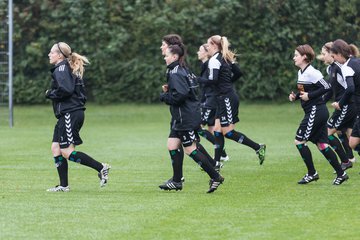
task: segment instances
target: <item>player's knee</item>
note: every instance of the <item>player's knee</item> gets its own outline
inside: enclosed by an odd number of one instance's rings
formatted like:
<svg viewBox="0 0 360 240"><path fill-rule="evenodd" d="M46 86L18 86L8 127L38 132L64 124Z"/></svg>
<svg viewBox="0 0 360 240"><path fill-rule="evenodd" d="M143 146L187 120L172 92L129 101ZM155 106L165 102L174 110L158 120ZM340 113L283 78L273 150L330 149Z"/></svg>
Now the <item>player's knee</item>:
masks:
<svg viewBox="0 0 360 240"><path fill-rule="evenodd" d="M317 143L317 146L319 150L323 150L327 148L328 146L328 144L326 143Z"/></svg>
<svg viewBox="0 0 360 240"><path fill-rule="evenodd" d="M61 154L61 152L59 144L57 144L53 143L51 146L51 151L53 155L53 156L57 156Z"/></svg>
<svg viewBox="0 0 360 240"><path fill-rule="evenodd" d="M194 141L190 146L188 146L184 147L184 150L185 154L190 155L193 151L197 149L196 144Z"/></svg>
<svg viewBox="0 0 360 240"><path fill-rule="evenodd" d="M65 157L67 159L69 159L71 154L72 154L72 151L73 153L75 149L73 147L69 146L70 147L61 149L61 155Z"/></svg>
<svg viewBox="0 0 360 240"><path fill-rule="evenodd" d="M350 141L349 140L349 145L351 149L356 150L356 148L358 144L356 142Z"/></svg>

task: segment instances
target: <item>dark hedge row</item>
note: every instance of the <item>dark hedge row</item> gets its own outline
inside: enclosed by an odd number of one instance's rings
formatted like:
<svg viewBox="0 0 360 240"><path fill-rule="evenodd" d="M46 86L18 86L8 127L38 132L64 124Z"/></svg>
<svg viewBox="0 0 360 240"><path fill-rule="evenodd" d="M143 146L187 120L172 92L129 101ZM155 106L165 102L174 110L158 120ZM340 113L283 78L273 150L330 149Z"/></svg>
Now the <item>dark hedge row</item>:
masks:
<svg viewBox="0 0 360 240"><path fill-rule="evenodd" d="M188 61L194 72L199 71L196 53L199 46L206 41L209 36L216 34L227 36L238 55L238 60L245 74L235 85L242 99L261 100L273 100L286 99L288 92L294 87L297 71L292 62L293 49L299 44L310 43L318 53L323 43L338 38L342 38L351 43L358 43L360 17L358 12L360 0L241 0L210 0L206 1L194 0L157 0L107 0L99 1L81 0L77 1L67 0L14 0L14 87L16 103L44 103L44 91L49 85L49 66L47 54L52 45L58 41L68 42L76 52L86 55L92 61L85 74L90 99L98 103L129 102L157 102L160 87L165 80L164 75L165 65L160 52L161 36L170 33L178 33L183 37L188 49ZM316 62L316 66L326 69L320 63Z"/></svg>

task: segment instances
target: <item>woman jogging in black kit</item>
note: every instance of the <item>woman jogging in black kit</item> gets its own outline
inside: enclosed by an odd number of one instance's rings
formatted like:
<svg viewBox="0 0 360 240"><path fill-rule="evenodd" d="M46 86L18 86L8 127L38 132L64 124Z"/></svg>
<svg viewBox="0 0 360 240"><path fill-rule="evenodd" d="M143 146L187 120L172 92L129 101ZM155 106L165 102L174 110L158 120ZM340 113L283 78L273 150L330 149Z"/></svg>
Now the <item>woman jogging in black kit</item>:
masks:
<svg viewBox="0 0 360 240"><path fill-rule="evenodd" d="M82 140L79 133L84 121L84 115L86 98L84 88L84 83L82 78L84 70L84 65L89 63L87 58L72 51L69 45L63 42L59 42L53 45L48 55L50 64L55 65L51 70L52 81L50 89L46 91L46 98L51 99L53 103L54 116L58 119L54 130L51 151L52 151L59 176L60 184L47 190L50 192L68 192L70 189L68 185L68 166L67 159L74 162L90 167L96 170L100 179L100 187L106 186L108 179L108 174L110 167L107 163L103 164L95 160L83 152L75 151L75 146L82 144Z"/></svg>
<svg viewBox="0 0 360 240"><path fill-rule="evenodd" d="M216 122L217 100L217 96L216 91L214 85L200 84L201 92L202 94L200 103L201 105L201 128L198 132L200 136L204 137L206 139L214 145L216 150L214 134L214 129L219 129L215 127L215 123L219 124L219 122ZM208 79L208 70L209 54L206 43L199 47L198 53L197 51L198 59L202 62L201 67L200 78ZM220 161L227 161L230 159L226 153L224 147L220 157ZM208 127L208 129L205 129L206 124ZM221 167L221 165L218 166Z"/></svg>
<svg viewBox="0 0 360 240"><path fill-rule="evenodd" d="M216 146L215 153L215 161L219 161L224 145L224 136L227 138L239 143L243 144L255 150L258 155L260 165L262 165L265 159L265 155L266 145L256 143L242 133L235 130L235 125L239 120L238 116L239 98L233 87L233 76L232 65L235 61L235 54L229 50L229 43L226 37L217 35L216 35L209 38L207 42L208 51L211 57L208 64L208 78L200 78L199 82L207 85L211 85L215 86L217 97L217 113L215 126L217 126L214 132Z"/></svg>
<svg viewBox="0 0 360 240"><path fill-rule="evenodd" d="M165 185L169 182L173 181L174 177L175 174L180 176L181 182L182 182L186 181L183 175L183 163L184 153L183 149L181 145L179 145L179 148L174 150L170 152L171 163L173 168L173 176L164 183ZM179 46L183 45L182 37L177 34L168 34L164 36L163 36L160 48L161 50L162 55L165 56L167 48L171 45L179 45ZM168 145L175 145L179 142L177 138L168 137Z"/></svg>
<svg viewBox="0 0 360 240"><path fill-rule="evenodd" d="M355 104L351 101L341 110L335 109L332 115L327 122L329 143L335 151L339 157L341 161L341 166L343 170L345 170L352 167L352 162L350 161L346 150L348 151L348 137L345 142L342 133L343 132L346 134L350 135L352 131L352 127L355 121L356 117ZM338 102L347 89L347 85L345 80L342 76L341 71L341 67L339 63L335 62L331 55L330 50L332 46L332 42L328 42L322 47L321 54L319 59L328 65L327 70L329 77L329 81L332 90L323 96L326 103L328 101L334 96L335 102ZM340 141L335 135L335 133L338 133L339 137L343 138L343 141Z"/></svg>
<svg viewBox="0 0 360 240"><path fill-rule="evenodd" d="M214 168L211 163L211 160L205 152L203 148L200 150L200 145L196 131L200 123L200 111L198 99L191 84L191 80L189 77L189 71L184 66L184 47L177 45L172 45L167 48L164 58L167 66L167 84L163 86L163 92L160 96L160 100L170 106L171 120L171 128L169 138L172 138L172 141L168 141L168 146L167 146L173 161L180 162L179 159L174 159L173 156L174 152L182 145L186 154L190 156L193 160L199 164L210 177L210 187L207 193L215 191L224 180L224 179ZM175 170L173 179L159 186L162 190L182 190L181 176ZM177 158L182 156L177 155Z"/></svg>
<svg viewBox="0 0 360 240"><path fill-rule="evenodd" d="M328 144L328 137L326 123L329 116L329 113L322 95L331 90L330 87L324 79L320 71L316 70L311 64L315 56L313 49L308 44L298 46L295 50L293 59L295 64L299 69L298 74L297 87L298 91L297 93L291 92L288 99L292 102L301 98L301 105L305 113L305 115L296 133L295 144L307 168L308 172L297 184L306 184L319 179L319 175L315 169L313 162L312 155L306 143L309 141L313 142L335 170L337 175L333 182L334 185L340 185L349 178L346 172L342 170L335 154Z"/></svg>
<svg viewBox="0 0 360 240"><path fill-rule="evenodd" d="M334 41L330 51L334 60L341 64L341 72L343 77L346 81L348 87L340 100L336 103L333 106L337 109L341 110L348 104L354 100L357 115L349 141L349 146L360 154L360 59L353 56L353 51L349 45L342 39L338 39Z"/></svg>

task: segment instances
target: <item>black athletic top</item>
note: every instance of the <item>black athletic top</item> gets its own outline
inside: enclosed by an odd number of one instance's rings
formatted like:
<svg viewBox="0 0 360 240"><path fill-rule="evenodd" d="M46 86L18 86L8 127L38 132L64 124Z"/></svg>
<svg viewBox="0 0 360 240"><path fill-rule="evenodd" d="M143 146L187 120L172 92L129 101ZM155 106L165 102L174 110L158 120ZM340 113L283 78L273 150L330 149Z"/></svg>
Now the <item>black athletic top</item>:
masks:
<svg viewBox="0 0 360 240"><path fill-rule="evenodd" d="M333 95L334 99L337 103L339 101L345 92L346 88L347 88L347 84L342 75L341 70L341 66L338 62L334 62L327 67L327 72L329 76L329 80L328 81L331 86L332 91L327 92L324 96L325 103L326 102L330 100Z"/></svg>
<svg viewBox="0 0 360 240"><path fill-rule="evenodd" d="M226 62L221 53L218 52L213 55L209 60L208 67L208 78L200 78L198 81L205 84L209 85L214 84L217 95L225 95L229 93L230 92L234 92L232 81L232 76L233 76L231 64Z"/></svg>
<svg viewBox="0 0 360 240"><path fill-rule="evenodd" d="M168 92L164 92L160 94L160 101L164 102L168 105L170 105L170 112L172 117L171 122L171 129L178 131L184 131L193 130L197 129L200 125L201 119L200 107L200 103L196 95L190 86L188 75L189 75L189 71L186 69L180 66L178 61L176 61L167 66L167 72Z"/></svg>
<svg viewBox="0 0 360 240"><path fill-rule="evenodd" d="M316 69L311 65L309 64L302 72L301 68L298 72L297 88L299 92L296 95L296 99L300 99L300 92L302 91L308 93L309 100L305 101L301 100L301 105L305 112L311 111L312 105L317 105L326 104L322 96L327 92L330 91L330 87L328 83L323 79L323 76L320 71Z"/></svg>
<svg viewBox="0 0 360 240"><path fill-rule="evenodd" d="M346 82L347 86L345 92L339 102L340 109L342 106L346 105L351 102L352 98L352 95L356 106L358 117L360 113L360 80L360 60L357 58L349 58L341 67L341 69L342 75Z"/></svg>
<svg viewBox="0 0 360 240"><path fill-rule="evenodd" d="M82 78L73 74L69 64L67 60L63 60L63 61L54 66L51 70L51 78L52 76L51 88L46 93L46 98L51 99L53 103L53 108L55 116L59 118L67 113L72 112L78 110L85 110L86 94L85 96L84 83Z"/></svg>
<svg viewBox="0 0 360 240"><path fill-rule="evenodd" d="M206 108L216 108L217 105L216 100L217 93L214 84L207 84L203 82L201 82L200 85L202 94L201 101L201 107ZM208 79L208 62L210 61L205 61L207 62L202 63L201 67L201 71L200 76L198 79Z"/></svg>

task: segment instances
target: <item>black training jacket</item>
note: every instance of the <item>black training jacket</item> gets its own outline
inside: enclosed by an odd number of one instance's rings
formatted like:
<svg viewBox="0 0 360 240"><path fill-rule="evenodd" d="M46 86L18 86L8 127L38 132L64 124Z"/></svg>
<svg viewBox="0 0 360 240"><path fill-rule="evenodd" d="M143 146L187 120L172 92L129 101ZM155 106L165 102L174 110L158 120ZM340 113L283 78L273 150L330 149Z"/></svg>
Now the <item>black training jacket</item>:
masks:
<svg viewBox="0 0 360 240"><path fill-rule="evenodd" d="M184 68L180 66L178 61L176 61L167 66L167 72L168 92L161 93L160 100L164 102L168 105L170 105L170 112L172 117L171 124L171 128L176 131L181 131L196 130L200 126L201 118L200 107L199 101L197 97L191 89L187 75L188 76L189 72Z"/></svg>
<svg viewBox="0 0 360 240"><path fill-rule="evenodd" d="M65 60L54 66L51 70L51 74L52 80L51 85L51 89L47 90L46 94L46 98L51 99L53 103L53 108L56 118L59 118L69 112L72 112L78 110L85 110L86 94L85 96L84 85L83 79L73 74L69 64L67 60Z"/></svg>

